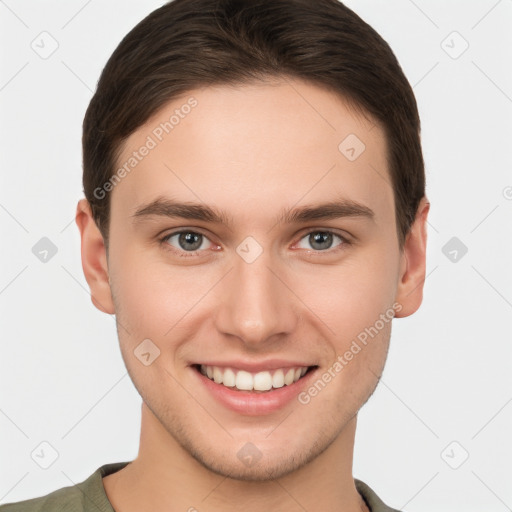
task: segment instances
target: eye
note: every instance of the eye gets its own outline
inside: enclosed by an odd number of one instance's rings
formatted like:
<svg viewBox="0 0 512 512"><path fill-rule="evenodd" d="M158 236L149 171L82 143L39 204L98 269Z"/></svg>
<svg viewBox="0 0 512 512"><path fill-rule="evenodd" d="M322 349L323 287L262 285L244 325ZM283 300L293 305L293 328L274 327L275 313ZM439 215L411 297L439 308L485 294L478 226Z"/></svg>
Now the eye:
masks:
<svg viewBox="0 0 512 512"><path fill-rule="evenodd" d="M186 257L195 255L195 253L208 248L208 238L201 233L189 230L184 230L176 232L168 234L161 239L161 242L164 243L167 249L177 253L179 256ZM182 253L192 253L188 255Z"/></svg>
<svg viewBox="0 0 512 512"><path fill-rule="evenodd" d="M341 235L329 230L317 230L308 232L301 240L306 240L306 243L310 245L315 252L325 252L332 247L334 236L341 240L341 243L335 246L334 250L328 252L334 252L343 249L343 246L350 245L350 241ZM309 247L304 247L299 245L299 248L309 249Z"/></svg>
<svg viewBox="0 0 512 512"><path fill-rule="evenodd" d="M168 250L181 257L192 257L209 248L208 245L209 239L203 234L199 232L191 230L181 230L166 235L160 240L166 250ZM311 231L301 238L298 247L304 249L310 249L309 252L317 253L326 252L330 254L342 250L352 243L346 237L329 230L317 230ZM341 242L334 246L334 249L330 250L333 246L333 242L334 238L338 238ZM301 240L305 240L311 247L304 247ZM218 245L212 244L218 249Z"/></svg>

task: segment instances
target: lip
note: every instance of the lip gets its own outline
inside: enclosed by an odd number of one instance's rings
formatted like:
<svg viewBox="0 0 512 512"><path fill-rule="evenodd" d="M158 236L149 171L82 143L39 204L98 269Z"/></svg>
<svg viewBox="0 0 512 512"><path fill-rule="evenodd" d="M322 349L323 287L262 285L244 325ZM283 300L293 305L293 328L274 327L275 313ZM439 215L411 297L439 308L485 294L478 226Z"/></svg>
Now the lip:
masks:
<svg viewBox="0 0 512 512"><path fill-rule="evenodd" d="M270 414L282 408L296 398L301 391L306 388L317 373L319 367L315 366L296 382L271 391L259 393L235 390L229 388L221 384L216 383L200 373L196 366L191 366L190 369L209 394L214 397L219 404L228 409L239 414L250 416L258 416ZM284 366L279 366L276 368L281 368Z"/></svg>

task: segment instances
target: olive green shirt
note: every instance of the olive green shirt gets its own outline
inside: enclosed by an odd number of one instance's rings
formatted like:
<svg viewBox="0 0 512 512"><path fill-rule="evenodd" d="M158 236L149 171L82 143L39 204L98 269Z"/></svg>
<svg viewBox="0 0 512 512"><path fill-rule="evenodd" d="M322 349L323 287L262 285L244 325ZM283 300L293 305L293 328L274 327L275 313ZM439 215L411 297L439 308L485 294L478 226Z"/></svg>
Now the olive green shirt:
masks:
<svg viewBox="0 0 512 512"><path fill-rule="evenodd" d="M116 472L126 466L130 462L120 462L103 465L99 468L83 482L73 486L63 487L44 496L18 502L0 505L0 512L115 512L107 497L102 481L103 477ZM363 498L371 512L400 512L385 505L382 501L368 485L358 479L354 479L356 488Z"/></svg>

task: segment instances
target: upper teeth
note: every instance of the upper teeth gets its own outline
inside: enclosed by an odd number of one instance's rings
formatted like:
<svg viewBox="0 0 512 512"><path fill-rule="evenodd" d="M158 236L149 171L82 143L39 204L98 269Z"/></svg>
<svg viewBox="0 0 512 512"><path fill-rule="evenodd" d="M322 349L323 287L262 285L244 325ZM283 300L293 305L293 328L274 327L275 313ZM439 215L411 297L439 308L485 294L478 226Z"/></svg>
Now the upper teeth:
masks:
<svg viewBox="0 0 512 512"><path fill-rule="evenodd" d="M279 388L285 385L289 385L299 380L307 371L309 367L302 367L279 369L271 371L264 371L256 373L252 373L242 370L238 370L230 368L222 368L215 366L201 365L200 368L201 373L217 383L229 387L235 387L239 390L247 390L266 391L272 388Z"/></svg>

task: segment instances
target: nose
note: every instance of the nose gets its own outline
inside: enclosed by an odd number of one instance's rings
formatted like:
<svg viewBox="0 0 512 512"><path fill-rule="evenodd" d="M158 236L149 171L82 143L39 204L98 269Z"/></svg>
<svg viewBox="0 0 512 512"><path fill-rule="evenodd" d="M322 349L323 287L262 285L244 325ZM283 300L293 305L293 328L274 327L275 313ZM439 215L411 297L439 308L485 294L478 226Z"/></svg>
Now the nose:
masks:
<svg viewBox="0 0 512 512"><path fill-rule="evenodd" d="M249 262L240 257L236 256L234 260L234 267L222 282L220 293L222 300L217 311L216 319L216 326L219 332L227 336L231 335L240 339L248 349L255 349L267 343L274 343L277 339L293 332L296 327L299 316L298 312L299 302L287 285L287 281L285 267L272 262L272 256L265 251L255 261Z"/></svg>

